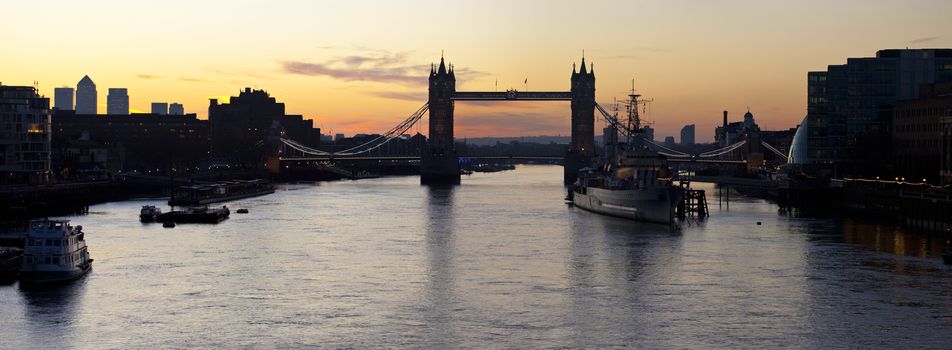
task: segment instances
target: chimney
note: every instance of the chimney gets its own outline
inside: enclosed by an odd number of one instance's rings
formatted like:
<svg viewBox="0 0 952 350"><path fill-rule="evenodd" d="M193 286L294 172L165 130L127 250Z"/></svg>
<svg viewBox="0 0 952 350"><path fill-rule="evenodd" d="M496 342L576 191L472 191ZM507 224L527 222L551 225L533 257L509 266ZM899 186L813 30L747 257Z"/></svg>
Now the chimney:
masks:
<svg viewBox="0 0 952 350"><path fill-rule="evenodd" d="M723 111L723 126L725 129L726 130L727 125L728 127L728 111L724 110L726 111Z"/></svg>

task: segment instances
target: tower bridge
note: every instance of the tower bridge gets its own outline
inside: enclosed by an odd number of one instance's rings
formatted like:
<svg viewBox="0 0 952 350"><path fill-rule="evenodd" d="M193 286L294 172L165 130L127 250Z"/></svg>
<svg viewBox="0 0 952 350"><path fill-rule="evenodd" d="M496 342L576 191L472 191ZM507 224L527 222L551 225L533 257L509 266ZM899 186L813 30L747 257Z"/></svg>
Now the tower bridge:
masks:
<svg viewBox="0 0 952 350"><path fill-rule="evenodd" d="M571 141L564 157L564 179L566 183L573 182L579 169L590 165L595 155L595 116L597 110L600 116L622 133L632 133L616 117L597 104L595 98L595 78L593 66L587 66L583 56L579 70L573 65L569 91L457 91L455 71L452 64L447 64L442 57L438 66L432 64L428 80L428 101L410 116L386 132L362 144L340 151L330 152L308 147L293 140L281 138L280 161L351 160L420 160L421 183L428 184L448 183L455 184L460 182L459 155L454 144L455 101L571 101ZM699 154L689 154L671 149L650 140L646 143L673 162L707 163L714 164L744 164L755 166L764 159L760 146L786 160L786 155L754 136L719 149ZM381 147L398 138L423 118L428 113L428 142L420 155L394 155L380 154ZM513 155L508 158L538 158Z"/></svg>
<svg viewBox="0 0 952 350"><path fill-rule="evenodd" d="M565 159L564 179L567 183L574 181L578 170L591 162L594 155L595 87L594 69L587 69L584 56L578 71L573 67L569 91L521 91L511 90L503 92L456 91L456 78L452 63L448 67L442 57L438 67L431 65L431 71L429 75L429 140L421 161L421 183L460 183L460 173L458 155L454 146L454 101L571 101L571 141Z"/></svg>

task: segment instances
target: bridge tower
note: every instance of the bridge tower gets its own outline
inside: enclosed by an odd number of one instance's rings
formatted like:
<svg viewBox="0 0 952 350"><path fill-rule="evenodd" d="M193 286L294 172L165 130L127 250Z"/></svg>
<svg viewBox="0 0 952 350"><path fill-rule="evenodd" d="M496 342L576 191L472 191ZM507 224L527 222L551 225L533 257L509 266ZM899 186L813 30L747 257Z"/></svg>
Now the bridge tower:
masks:
<svg viewBox="0 0 952 350"><path fill-rule="evenodd" d="M421 184L460 184L460 172L457 153L454 144L454 103L452 98L456 91L455 86L456 80L452 64L448 69L442 56L438 68L434 68L431 64L431 72L429 76L429 96L428 100L429 112L429 137L426 148L421 158Z"/></svg>
<svg viewBox="0 0 952 350"><path fill-rule="evenodd" d="M575 181L579 170L590 165L594 155L595 145L594 141L595 97L595 83L594 68L586 69L586 63L583 55L580 69L577 73L574 66L571 81L571 142L565 158L564 175L564 183L571 183Z"/></svg>

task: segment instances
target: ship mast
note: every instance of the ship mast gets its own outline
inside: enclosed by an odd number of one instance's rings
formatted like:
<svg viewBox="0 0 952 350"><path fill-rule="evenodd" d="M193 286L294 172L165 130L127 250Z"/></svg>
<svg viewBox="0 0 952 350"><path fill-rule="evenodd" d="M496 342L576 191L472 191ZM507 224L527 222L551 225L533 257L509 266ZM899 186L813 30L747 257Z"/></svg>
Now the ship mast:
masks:
<svg viewBox="0 0 952 350"><path fill-rule="evenodd" d="M632 87L628 97L629 97L626 108L628 116L627 124L627 128L630 132L628 136L627 144L632 145L634 134L638 133L638 134L642 133L640 117L638 109L639 100L637 99L642 95L635 93L634 79L632 79Z"/></svg>
<svg viewBox="0 0 952 350"><path fill-rule="evenodd" d="M642 128L642 122L640 118L639 107L651 102L653 99L641 99L642 95L637 93L635 89L634 79L632 79L632 86L627 100L626 111L628 115L628 118L626 127L629 132L627 142L629 145L633 145L634 138L642 138L644 135L644 131Z"/></svg>

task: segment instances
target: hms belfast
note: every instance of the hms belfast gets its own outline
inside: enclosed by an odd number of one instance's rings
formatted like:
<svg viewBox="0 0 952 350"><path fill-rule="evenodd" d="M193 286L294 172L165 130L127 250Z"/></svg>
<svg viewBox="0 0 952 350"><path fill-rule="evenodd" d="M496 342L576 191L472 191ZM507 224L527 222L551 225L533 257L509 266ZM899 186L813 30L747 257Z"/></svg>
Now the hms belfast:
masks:
<svg viewBox="0 0 952 350"><path fill-rule="evenodd" d="M676 208L683 196L683 190L672 183L670 174L665 156L649 148L639 116L639 96L633 89L626 104L627 118L624 124L615 118L611 123L609 136L616 139L620 132L626 139L626 143L608 142L605 158L597 167L584 168L579 171L578 179L569 189L568 198L574 206L592 212L640 221L674 225Z"/></svg>

